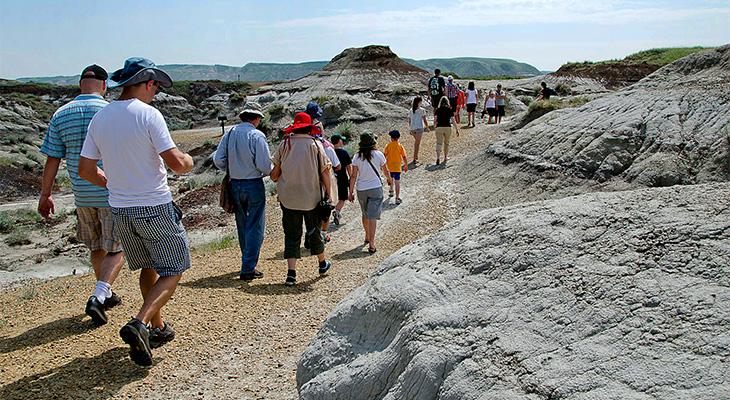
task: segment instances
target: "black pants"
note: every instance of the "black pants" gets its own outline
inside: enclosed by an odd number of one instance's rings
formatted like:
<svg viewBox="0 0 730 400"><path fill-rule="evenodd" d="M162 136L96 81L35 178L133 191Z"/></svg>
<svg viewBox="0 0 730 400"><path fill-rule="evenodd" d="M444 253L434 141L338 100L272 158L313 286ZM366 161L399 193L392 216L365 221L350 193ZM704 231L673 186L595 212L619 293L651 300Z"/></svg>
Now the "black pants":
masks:
<svg viewBox="0 0 730 400"><path fill-rule="evenodd" d="M323 253L325 249L325 245L320 232L321 222L316 209L308 211L292 210L285 208L282 204L282 223L284 231L284 259L301 258L302 221L306 229L306 240L310 247L311 254L315 255Z"/></svg>

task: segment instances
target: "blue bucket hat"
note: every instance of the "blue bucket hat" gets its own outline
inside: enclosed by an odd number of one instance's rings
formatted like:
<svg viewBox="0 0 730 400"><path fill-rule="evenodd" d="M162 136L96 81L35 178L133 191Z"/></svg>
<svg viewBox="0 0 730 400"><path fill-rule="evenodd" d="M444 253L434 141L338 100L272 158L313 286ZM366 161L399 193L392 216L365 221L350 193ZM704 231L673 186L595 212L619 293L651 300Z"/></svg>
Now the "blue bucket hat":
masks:
<svg viewBox="0 0 730 400"><path fill-rule="evenodd" d="M310 115L313 119L320 118L321 118L323 114L323 110L315 101L311 101L307 104L305 112Z"/></svg>
<svg viewBox="0 0 730 400"><path fill-rule="evenodd" d="M152 80L160 82L161 86L168 88L172 86L172 79L167 73L160 69L156 68L156 66L151 60L140 57L133 57L126 60L123 68L113 72L110 78L111 83L106 84L109 88L113 88L123 86L129 86Z"/></svg>

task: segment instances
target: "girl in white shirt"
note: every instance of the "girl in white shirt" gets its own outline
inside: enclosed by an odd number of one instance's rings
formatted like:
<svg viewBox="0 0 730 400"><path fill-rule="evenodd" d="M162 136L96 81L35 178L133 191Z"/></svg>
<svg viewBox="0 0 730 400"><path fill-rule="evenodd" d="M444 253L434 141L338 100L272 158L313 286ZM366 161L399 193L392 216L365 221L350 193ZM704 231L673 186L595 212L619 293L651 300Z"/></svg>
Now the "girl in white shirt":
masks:
<svg viewBox="0 0 730 400"><path fill-rule="evenodd" d="M417 96L413 99L412 106L409 113L410 134L414 136L414 144L413 159L412 164L417 165L418 163L418 155L423 132L429 128L425 114L425 110L420 105L422 101L422 98Z"/></svg>
<svg viewBox="0 0 730 400"><path fill-rule="evenodd" d="M478 93L476 89L473 81L468 83L468 88L466 92L466 96L467 120L467 126L475 127L475 113L478 102Z"/></svg>

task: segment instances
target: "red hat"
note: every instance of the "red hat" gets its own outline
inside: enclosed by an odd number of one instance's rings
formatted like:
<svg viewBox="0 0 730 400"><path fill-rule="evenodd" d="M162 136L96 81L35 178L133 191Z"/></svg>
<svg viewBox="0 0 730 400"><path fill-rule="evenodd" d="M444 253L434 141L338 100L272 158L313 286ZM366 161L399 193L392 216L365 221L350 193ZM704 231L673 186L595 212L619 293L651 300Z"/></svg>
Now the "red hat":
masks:
<svg viewBox="0 0 730 400"><path fill-rule="evenodd" d="M285 133L290 133L295 130L302 128L311 127L312 129L311 135L314 135L320 133L320 130L312 124L311 116L304 112L300 112L296 114L295 113L294 122L290 125L283 129Z"/></svg>

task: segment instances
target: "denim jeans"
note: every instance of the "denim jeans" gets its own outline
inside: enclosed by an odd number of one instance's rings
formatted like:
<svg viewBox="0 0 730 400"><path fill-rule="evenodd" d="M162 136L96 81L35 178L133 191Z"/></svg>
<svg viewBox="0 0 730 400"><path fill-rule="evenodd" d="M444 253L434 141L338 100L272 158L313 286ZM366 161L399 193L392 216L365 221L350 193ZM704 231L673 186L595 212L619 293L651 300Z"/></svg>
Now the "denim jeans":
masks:
<svg viewBox="0 0 730 400"><path fill-rule="evenodd" d="M263 242L265 223L265 210L266 202L265 187L262 179L249 179L245 180L231 179L231 190L233 199L238 238L242 255L241 274L253 272L258 263L260 250Z"/></svg>

